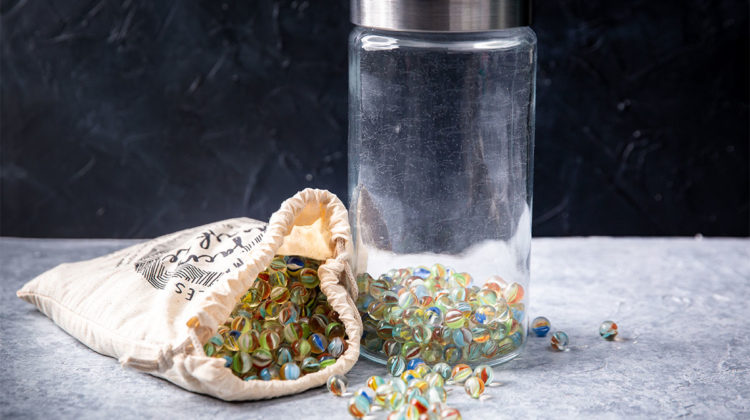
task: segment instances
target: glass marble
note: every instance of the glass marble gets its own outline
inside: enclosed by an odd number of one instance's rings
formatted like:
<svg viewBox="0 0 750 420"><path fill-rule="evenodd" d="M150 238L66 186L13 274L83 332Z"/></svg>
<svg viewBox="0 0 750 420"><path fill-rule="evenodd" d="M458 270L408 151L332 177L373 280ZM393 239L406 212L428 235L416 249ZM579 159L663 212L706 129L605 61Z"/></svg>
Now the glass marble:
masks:
<svg viewBox="0 0 750 420"><path fill-rule="evenodd" d="M412 334L413 338L418 344L423 345L429 343L432 337L433 331L429 326L425 325L417 325L413 327Z"/></svg>
<svg viewBox="0 0 750 420"><path fill-rule="evenodd" d="M325 334L325 330L330 321L325 315L321 314L315 314L310 317L309 324L312 331L321 334Z"/></svg>
<svg viewBox="0 0 750 420"><path fill-rule="evenodd" d="M394 392L394 390L390 383L391 382L386 382L378 387L375 391L375 397L374 404L380 406L385 406L385 401L388 396Z"/></svg>
<svg viewBox="0 0 750 420"><path fill-rule="evenodd" d="M246 353L251 352L257 348L259 344L257 340L253 334L249 332L245 332L247 333L242 333L237 341L239 351Z"/></svg>
<svg viewBox="0 0 750 420"><path fill-rule="evenodd" d="M386 365L388 372L391 376L399 377L403 374L406 369L406 359L401 356L391 356L388 360Z"/></svg>
<svg viewBox="0 0 750 420"><path fill-rule="evenodd" d="M426 362L430 363L434 363L438 361L442 356L442 348L439 344L435 343L430 343L421 350L421 356Z"/></svg>
<svg viewBox="0 0 750 420"><path fill-rule="evenodd" d="M283 304L282 304L278 313L278 321L283 325L287 325L297 320L299 313L296 307L293 303L287 301Z"/></svg>
<svg viewBox="0 0 750 420"><path fill-rule="evenodd" d="M319 286L319 279L317 274L317 270L310 268L303 268L299 274L299 279L301 284L306 288L311 289Z"/></svg>
<svg viewBox="0 0 750 420"><path fill-rule="evenodd" d="M434 328L435 327L440 326L443 322L443 313L440 308L436 306L432 306L427 309L426 312L425 324Z"/></svg>
<svg viewBox="0 0 750 420"><path fill-rule="evenodd" d="M274 302L278 304L284 303L289 300L290 294L289 289L285 286L274 286L271 291L269 298Z"/></svg>
<svg viewBox="0 0 750 420"><path fill-rule="evenodd" d="M467 273L453 273L453 274L450 278L452 282L459 286L463 288L465 288L471 283L472 279L471 275Z"/></svg>
<svg viewBox="0 0 750 420"><path fill-rule="evenodd" d="M311 357L307 357L302 360L301 365L301 370L305 373L312 373L316 372L320 370L320 364L317 358Z"/></svg>
<svg viewBox="0 0 750 420"><path fill-rule="evenodd" d="M276 355L276 363L280 365L284 365L284 364L292 362L294 360L292 352L288 347L282 347L277 350Z"/></svg>
<svg viewBox="0 0 750 420"><path fill-rule="evenodd" d="M274 366L270 366L270 367L265 368L260 371L259 374L260 379L265 380L263 381L268 381L276 379L280 379L280 374L279 369Z"/></svg>
<svg viewBox="0 0 750 420"><path fill-rule="evenodd" d="M360 395L366 399L367 399L370 404L373 404L375 397L375 391L368 387L364 387L357 390L354 394L354 396L356 396Z"/></svg>
<svg viewBox="0 0 750 420"><path fill-rule="evenodd" d="M493 289L484 288L477 293L477 300L483 305L490 306L490 307L494 306L497 302L497 294Z"/></svg>
<svg viewBox="0 0 750 420"><path fill-rule="evenodd" d="M269 350L261 348L254 350L251 356L251 361L254 367L261 369L266 367L273 363L273 356Z"/></svg>
<svg viewBox="0 0 750 420"><path fill-rule="evenodd" d="M416 408L420 414L427 412L430 404L428 400L422 396L415 396L409 401L409 405Z"/></svg>
<svg viewBox="0 0 750 420"><path fill-rule="evenodd" d="M402 324L400 324L393 327L392 332L393 339L399 342L404 343L412 339L413 336L413 332L410 326Z"/></svg>
<svg viewBox="0 0 750 420"><path fill-rule="evenodd" d="M451 380L456 383L461 383L471 376L473 372L470 366L465 364L458 364L453 367L451 375Z"/></svg>
<svg viewBox="0 0 750 420"><path fill-rule="evenodd" d="M386 340L383 344L382 348L385 354L390 357L396 355L400 355L402 346L402 344L394 340Z"/></svg>
<svg viewBox="0 0 750 420"><path fill-rule="evenodd" d="M328 353L335 358L338 358L344 352L345 348L345 343L341 337L333 337L329 342L327 348Z"/></svg>
<svg viewBox="0 0 750 420"><path fill-rule="evenodd" d="M345 328L341 323L333 321L328 324L325 329L325 335L330 339L335 337L339 337L343 338L345 335Z"/></svg>
<svg viewBox="0 0 750 420"><path fill-rule="evenodd" d="M491 332L488 328L481 326L475 326L470 330L473 341L479 343L484 343L490 340L491 336Z"/></svg>
<svg viewBox="0 0 750 420"><path fill-rule="evenodd" d="M304 332L303 327L296 323L291 323L284 326L282 334L285 342L291 344L298 340L304 336Z"/></svg>
<svg viewBox="0 0 750 420"><path fill-rule="evenodd" d="M427 364L423 363L419 363L413 370L418 377L422 378L433 371L431 369Z"/></svg>
<svg viewBox="0 0 750 420"><path fill-rule="evenodd" d="M366 385L374 391L377 391L378 387L388 382L385 379L380 376L375 375L370 377L369 377L367 381L366 380Z"/></svg>
<svg viewBox="0 0 750 420"><path fill-rule="evenodd" d="M376 300L380 300L382 298L383 294L390 290L391 286L388 281L380 278L370 283L368 291L371 296Z"/></svg>
<svg viewBox="0 0 750 420"><path fill-rule="evenodd" d="M418 420L421 415L418 408L417 407L410 404L408 404L404 406L403 411L403 418L406 420Z"/></svg>
<svg viewBox="0 0 750 420"><path fill-rule="evenodd" d="M297 277L301 269L305 267L305 262L303 258L295 256L288 256L286 259L286 269L288 274L294 277Z"/></svg>
<svg viewBox="0 0 750 420"><path fill-rule="evenodd" d="M341 375L332 375L327 379L326 386L329 392L337 396L341 396L346 392L346 388L348 384L348 381L346 377Z"/></svg>
<svg viewBox="0 0 750 420"><path fill-rule="evenodd" d="M453 342L459 347L464 347L468 345L473 339L472 334L470 330L464 327L462 328L454 329L452 334Z"/></svg>
<svg viewBox="0 0 750 420"><path fill-rule="evenodd" d="M406 369L412 370L414 369L421 364L422 364L426 363L422 359L418 358L414 358L410 360L409 360L406 366Z"/></svg>
<svg viewBox="0 0 750 420"><path fill-rule="evenodd" d="M418 358L421 352L421 348L418 343L412 342L405 342L402 347L401 355L407 359L411 359Z"/></svg>
<svg viewBox="0 0 750 420"><path fill-rule="evenodd" d="M369 401L364 396L360 395L354 395L349 401L348 408L349 412L353 417L358 418L362 418L368 415L371 409L371 405Z"/></svg>
<svg viewBox="0 0 750 420"><path fill-rule="evenodd" d="M545 317L535 317L531 324L531 331L538 337L545 337L550 330L551 325L549 320Z"/></svg>
<svg viewBox="0 0 750 420"><path fill-rule="evenodd" d="M264 349L272 351L277 349L281 343L281 339L277 332L273 330L264 330L260 335L260 346Z"/></svg>
<svg viewBox="0 0 750 420"><path fill-rule="evenodd" d="M289 362L282 365L280 369L280 375L281 379L287 380L291 380L298 379L301 375L301 369L295 362Z"/></svg>
<svg viewBox="0 0 750 420"><path fill-rule="evenodd" d="M236 336L229 334L224 341L224 348L231 352L235 352L239 350L239 346L235 337Z"/></svg>
<svg viewBox="0 0 750 420"><path fill-rule="evenodd" d="M419 378L418 373L413 370L407 370L402 373L401 378L404 381L408 384L411 380Z"/></svg>
<svg viewBox="0 0 750 420"><path fill-rule="evenodd" d="M320 368L323 369L334 364L335 364L336 360L337 359L329 355L324 354L319 356L318 359L320 363Z"/></svg>
<svg viewBox="0 0 750 420"><path fill-rule="evenodd" d="M440 374L443 378L445 380L447 380L451 378L452 374L452 369L450 365L446 363L442 362L435 364L432 368L433 372Z"/></svg>
<svg viewBox="0 0 750 420"><path fill-rule="evenodd" d="M599 328L599 333L601 337L607 340L614 340L618 333L618 327L616 323L608 320L602 323Z"/></svg>
<svg viewBox="0 0 750 420"><path fill-rule="evenodd" d="M492 367L488 365L478 365L474 370L473 374L478 378L486 385L491 384L494 380L494 372Z"/></svg>
<svg viewBox="0 0 750 420"><path fill-rule="evenodd" d="M425 383L426 382L432 387L443 387L444 385L444 379L440 373L435 372L431 372L424 376Z"/></svg>
<svg viewBox="0 0 750 420"><path fill-rule="evenodd" d="M443 357L446 362L450 364L454 364L461 360L463 356L463 350L459 347L454 344L449 344L444 348Z"/></svg>
<svg viewBox="0 0 750 420"><path fill-rule="evenodd" d="M566 333L562 331L556 331L552 336L550 341L553 348L559 351L565 351L568 347L569 343L569 339Z"/></svg>
<svg viewBox="0 0 750 420"><path fill-rule="evenodd" d="M461 311L454 309L450 309L445 315L445 324L448 328L455 329L463 327L466 321Z"/></svg>
<svg viewBox="0 0 750 420"><path fill-rule="evenodd" d="M477 324L484 325L491 323L497 317L497 312L494 306L487 305L483 305L474 311L472 320Z"/></svg>
<svg viewBox="0 0 750 420"><path fill-rule="evenodd" d="M295 356L295 359L303 359L311 354L311 344L306 339L302 338L292 343L292 351Z"/></svg>
<svg viewBox="0 0 750 420"><path fill-rule="evenodd" d="M509 285L504 291L504 297L508 304L511 304L519 302L523 299L524 293L524 288L519 284L514 282Z"/></svg>
<svg viewBox="0 0 750 420"><path fill-rule="evenodd" d="M318 333L314 333L309 336L308 341L310 345L311 351L314 354L319 354L323 352L327 349L328 342L324 335Z"/></svg>
<svg viewBox="0 0 750 420"><path fill-rule="evenodd" d="M475 376L467 378L464 384L464 388L467 394L473 398L477 399L484 393L485 389L485 384L480 379Z"/></svg>
<svg viewBox="0 0 750 420"><path fill-rule="evenodd" d="M462 418L459 410L454 408L448 407L444 407L440 414L440 420L462 420Z"/></svg>

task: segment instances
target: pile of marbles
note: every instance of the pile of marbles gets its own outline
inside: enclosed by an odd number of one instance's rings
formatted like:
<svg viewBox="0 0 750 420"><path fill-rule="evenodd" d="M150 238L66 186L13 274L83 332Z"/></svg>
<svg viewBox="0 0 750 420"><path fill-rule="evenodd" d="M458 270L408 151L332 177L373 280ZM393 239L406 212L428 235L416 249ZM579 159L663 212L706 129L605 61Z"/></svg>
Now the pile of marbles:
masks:
<svg viewBox="0 0 750 420"><path fill-rule="evenodd" d="M358 390L350 399L348 407L350 414L356 418L363 418L376 409L383 409L389 412L388 420L416 420L422 418L441 420L459 420L462 416L458 410L447 405L447 393L445 387L449 385L462 385L468 395L477 400L484 392L486 387L494 381L494 372L489 365L480 365L473 369L465 364L458 364L453 367L441 361L431 367L419 359L412 359L404 369L392 370L389 365L390 376L389 380L379 376L372 376L367 380L366 387ZM345 377L336 375L328 378L327 385L330 392L341 397L346 391L347 382Z"/></svg>
<svg viewBox="0 0 750 420"><path fill-rule="evenodd" d="M423 266L391 270L375 279L366 272L357 276L359 292L357 306L362 318L364 327L362 342L365 351L385 360L394 356L401 356L408 360L420 358L428 363L444 362L451 364L466 362L474 364L486 360L496 359L515 351L524 343L526 331L523 326L525 312L524 289L519 283L507 283L499 276L490 277L481 287L473 285L471 275L455 271L440 264L435 264L428 268Z"/></svg>
<svg viewBox="0 0 750 420"><path fill-rule="evenodd" d="M347 350L345 328L321 291L317 272L320 262L295 256L275 256L269 267L258 275L251 287L236 306L227 320L203 347L207 356L226 359L226 367L243 380L270 379L294 380L306 374L316 372L334 363Z"/></svg>

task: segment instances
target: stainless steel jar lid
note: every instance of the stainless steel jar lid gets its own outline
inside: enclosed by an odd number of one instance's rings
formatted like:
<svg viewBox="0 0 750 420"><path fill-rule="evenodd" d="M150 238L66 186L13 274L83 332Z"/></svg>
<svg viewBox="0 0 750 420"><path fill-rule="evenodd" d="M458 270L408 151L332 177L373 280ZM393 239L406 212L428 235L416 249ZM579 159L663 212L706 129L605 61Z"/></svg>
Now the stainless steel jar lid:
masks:
<svg viewBox="0 0 750 420"><path fill-rule="evenodd" d="M531 0L351 0L351 22L357 25L388 30L407 31L455 32L474 32L503 29L529 25L531 13Z"/></svg>

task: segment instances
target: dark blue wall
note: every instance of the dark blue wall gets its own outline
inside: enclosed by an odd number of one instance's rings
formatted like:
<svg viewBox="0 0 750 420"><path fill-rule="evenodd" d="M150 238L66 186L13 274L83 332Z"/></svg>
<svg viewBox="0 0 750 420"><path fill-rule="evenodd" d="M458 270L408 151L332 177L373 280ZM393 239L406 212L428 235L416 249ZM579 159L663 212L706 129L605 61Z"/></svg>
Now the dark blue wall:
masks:
<svg viewBox="0 0 750 420"><path fill-rule="evenodd" d="M329 189L346 199L347 67L348 1L68 1L11 1L2 1L1 146L0 235L20 236L111 237L149 237L214 220L243 215L265 220L281 201L307 185ZM743 1L537 1L534 26L539 38L534 235L748 235L748 3Z"/></svg>

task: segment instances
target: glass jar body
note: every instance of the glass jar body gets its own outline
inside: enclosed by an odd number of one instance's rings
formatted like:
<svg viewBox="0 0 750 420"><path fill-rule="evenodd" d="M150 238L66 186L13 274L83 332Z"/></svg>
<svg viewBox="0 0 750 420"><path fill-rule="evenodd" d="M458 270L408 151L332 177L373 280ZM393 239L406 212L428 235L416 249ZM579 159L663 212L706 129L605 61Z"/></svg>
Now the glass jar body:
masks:
<svg viewBox="0 0 750 420"><path fill-rule="evenodd" d="M398 32L356 27L351 34L349 48L349 209L355 244L354 266L360 291L357 304L364 321L362 353L380 363L395 355L435 362L500 363L519 355L526 341L530 250L536 54L536 37L529 27L477 33L446 33Z"/></svg>

